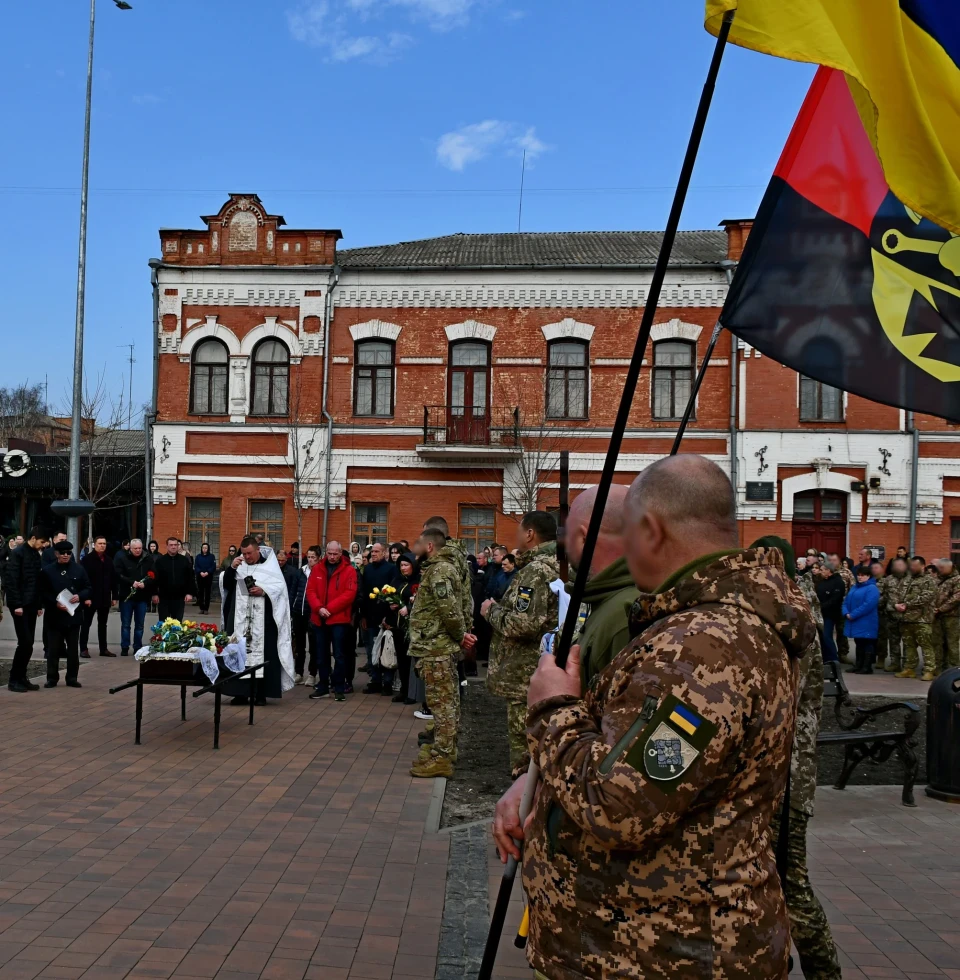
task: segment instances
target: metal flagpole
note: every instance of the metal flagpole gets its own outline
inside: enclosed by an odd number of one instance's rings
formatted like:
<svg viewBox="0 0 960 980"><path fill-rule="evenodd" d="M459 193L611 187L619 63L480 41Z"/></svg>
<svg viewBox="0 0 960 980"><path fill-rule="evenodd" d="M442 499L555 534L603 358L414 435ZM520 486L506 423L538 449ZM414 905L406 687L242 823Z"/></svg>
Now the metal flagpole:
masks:
<svg viewBox="0 0 960 980"><path fill-rule="evenodd" d="M682 211L708 114L721 62L734 14L732 10L725 13L701 95L656 264L651 280L632 358L627 372L622 395L600 479L581 559L555 656L557 667L565 667L580 606L582 602L609 492L630 414L633 398L667 270ZM510 856L505 866L477 980L491 980L518 862ZM520 812L532 801L537 780L535 765L531 764Z"/></svg>
<svg viewBox="0 0 960 980"><path fill-rule="evenodd" d="M69 501L80 501L80 454L82 406L84 332L87 235L88 191L95 23L96 0L90 0L90 13L85 117L80 206L80 222L78 260L78 277L76 303L75 338L68 494ZM72 514L67 517L67 537L79 548L78 533L79 514Z"/></svg>

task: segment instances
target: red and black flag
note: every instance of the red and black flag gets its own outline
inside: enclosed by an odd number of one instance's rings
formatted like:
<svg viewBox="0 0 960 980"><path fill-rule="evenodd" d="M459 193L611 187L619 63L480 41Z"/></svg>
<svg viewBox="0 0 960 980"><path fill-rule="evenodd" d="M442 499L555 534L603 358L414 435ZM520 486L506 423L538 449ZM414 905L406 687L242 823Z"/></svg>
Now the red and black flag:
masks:
<svg viewBox="0 0 960 980"><path fill-rule="evenodd" d="M903 205L890 191L842 72L819 68L763 200L721 316L722 325L765 354L809 377L880 402L960 421L960 239Z"/></svg>

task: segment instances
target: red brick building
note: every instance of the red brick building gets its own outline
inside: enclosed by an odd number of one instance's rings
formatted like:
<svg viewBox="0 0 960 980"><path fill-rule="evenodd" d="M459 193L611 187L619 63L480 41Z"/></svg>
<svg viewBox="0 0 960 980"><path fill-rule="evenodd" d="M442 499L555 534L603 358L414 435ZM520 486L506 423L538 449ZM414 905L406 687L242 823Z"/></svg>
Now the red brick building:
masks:
<svg viewBox="0 0 960 980"><path fill-rule="evenodd" d="M210 541L219 554L248 530L262 530L274 542L336 540L413 539L428 515L440 512L471 546L512 539L516 518L530 506L556 507L558 451L569 449L574 491L597 481L661 237L659 232L595 232L456 235L384 246L337 250L337 230L291 230L254 195L233 195L202 231L161 230L161 259L154 261L158 395L154 430L154 536ZM710 362L683 449L707 454L730 472L733 453L742 541L767 532L850 553L865 543L891 549L909 540L914 438L905 413L811 382L723 334ZM627 483L647 464L666 453L727 290L725 264L738 259L751 222L725 222L719 230L681 232L677 238L616 479ZM947 554L960 534L960 430L939 420L918 416L917 550L931 557Z"/></svg>

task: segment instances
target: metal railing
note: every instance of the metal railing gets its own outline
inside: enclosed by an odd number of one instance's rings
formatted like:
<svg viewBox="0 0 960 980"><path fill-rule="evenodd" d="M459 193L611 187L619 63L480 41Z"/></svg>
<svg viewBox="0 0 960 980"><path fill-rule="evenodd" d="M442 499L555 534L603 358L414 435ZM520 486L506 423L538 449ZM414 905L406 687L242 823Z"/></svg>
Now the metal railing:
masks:
<svg viewBox="0 0 960 980"><path fill-rule="evenodd" d="M424 406L423 431L423 444L429 446L482 446L515 448L520 446L520 429L519 408L508 408L479 410L471 407L445 406Z"/></svg>

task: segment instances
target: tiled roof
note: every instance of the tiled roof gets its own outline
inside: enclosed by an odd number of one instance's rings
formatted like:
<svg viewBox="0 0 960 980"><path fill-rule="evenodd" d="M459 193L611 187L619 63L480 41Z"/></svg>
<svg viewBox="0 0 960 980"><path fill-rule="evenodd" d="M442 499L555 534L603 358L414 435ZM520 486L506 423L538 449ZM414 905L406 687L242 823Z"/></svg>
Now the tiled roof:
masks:
<svg viewBox="0 0 960 980"><path fill-rule="evenodd" d="M387 269L516 268L625 268L654 266L662 239L662 232L650 231L628 232L559 232L535 233L458 234L387 245L338 250L338 263L345 268ZM727 256L727 236L724 230L679 231L674 246L670 264L675 266L714 266Z"/></svg>

